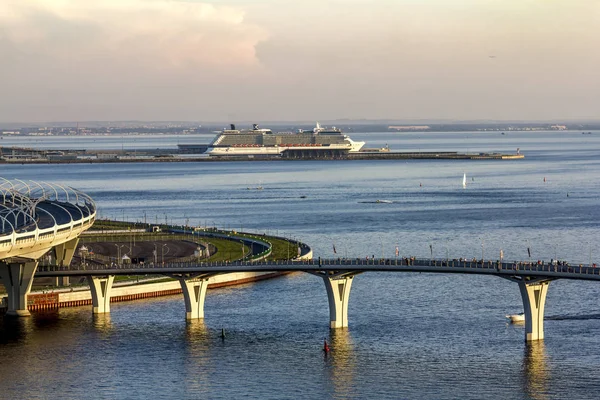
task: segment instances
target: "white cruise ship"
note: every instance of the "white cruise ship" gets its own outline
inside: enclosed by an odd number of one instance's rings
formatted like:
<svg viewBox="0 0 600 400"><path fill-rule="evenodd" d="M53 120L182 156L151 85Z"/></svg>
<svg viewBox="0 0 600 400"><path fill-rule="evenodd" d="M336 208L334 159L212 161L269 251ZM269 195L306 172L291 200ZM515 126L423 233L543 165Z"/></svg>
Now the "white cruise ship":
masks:
<svg viewBox="0 0 600 400"><path fill-rule="evenodd" d="M246 156L250 158L256 157L307 158L337 158L342 157L349 152L357 152L364 146L366 142L354 142L338 128L324 128L317 122L316 127L310 131L286 132L273 133L270 129L262 129L255 123L252 129L239 130L232 124L230 129L226 129L219 133L207 147L206 153L215 157L227 157ZM193 145L180 145L180 150L191 149Z"/></svg>

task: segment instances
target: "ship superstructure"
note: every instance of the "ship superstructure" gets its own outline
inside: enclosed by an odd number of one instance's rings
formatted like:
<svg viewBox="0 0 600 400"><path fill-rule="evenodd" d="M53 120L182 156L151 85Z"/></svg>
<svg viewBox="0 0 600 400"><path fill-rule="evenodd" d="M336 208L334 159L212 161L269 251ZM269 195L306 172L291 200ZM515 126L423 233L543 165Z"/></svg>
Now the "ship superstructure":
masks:
<svg viewBox="0 0 600 400"><path fill-rule="evenodd" d="M341 157L350 152L357 152L364 146L365 142L354 142L338 128L324 128L317 122L316 127L308 131L299 130L298 132L281 132L273 133L271 129L262 129L255 123L251 129L238 130L232 123L230 129L226 129L219 133L212 142L208 145L207 154L218 157L223 156L275 157L292 158L332 158Z"/></svg>

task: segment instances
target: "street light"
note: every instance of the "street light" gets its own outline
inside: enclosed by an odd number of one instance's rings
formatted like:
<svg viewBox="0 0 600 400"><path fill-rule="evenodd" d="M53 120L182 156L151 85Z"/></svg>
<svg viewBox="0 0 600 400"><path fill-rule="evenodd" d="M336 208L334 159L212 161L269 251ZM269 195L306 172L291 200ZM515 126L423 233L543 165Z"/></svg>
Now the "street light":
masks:
<svg viewBox="0 0 600 400"><path fill-rule="evenodd" d="M446 240L446 260L448 263L449 259L449 242L447 238Z"/></svg>
<svg viewBox="0 0 600 400"><path fill-rule="evenodd" d="M164 264L164 248L167 247L167 255L169 250L168 247L168 245L166 244L162 244L161 251L161 256L163 266Z"/></svg>
<svg viewBox="0 0 600 400"><path fill-rule="evenodd" d="M117 248L117 265L120 265L120 259L121 261L120 252L120 248L118 244L114 244Z"/></svg>
<svg viewBox="0 0 600 400"><path fill-rule="evenodd" d="M117 265L121 265L122 260L121 259L121 249L124 247L126 247L126 245L113 244L117 247Z"/></svg>
<svg viewBox="0 0 600 400"><path fill-rule="evenodd" d="M484 256L484 240L485 239L481 238L482 255L482 262L483 262L485 257Z"/></svg>

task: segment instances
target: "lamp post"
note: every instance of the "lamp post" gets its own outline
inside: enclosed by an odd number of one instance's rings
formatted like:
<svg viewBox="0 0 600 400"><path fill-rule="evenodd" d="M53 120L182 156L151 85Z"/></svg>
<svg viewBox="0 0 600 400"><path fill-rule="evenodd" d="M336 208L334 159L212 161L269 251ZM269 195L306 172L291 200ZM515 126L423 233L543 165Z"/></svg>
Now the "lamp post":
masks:
<svg viewBox="0 0 600 400"><path fill-rule="evenodd" d="M161 251L161 259L163 266L164 264L164 248L167 247L167 254L168 252L168 245L166 244L162 244Z"/></svg>
<svg viewBox="0 0 600 400"><path fill-rule="evenodd" d="M120 265L121 260L120 253L120 246L118 244L114 244L117 248L117 265Z"/></svg>
<svg viewBox="0 0 600 400"><path fill-rule="evenodd" d="M448 263L449 259L449 242L447 238L446 240L446 260Z"/></svg>
<svg viewBox="0 0 600 400"><path fill-rule="evenodd" d="M485 239L481 238L481 242L482 254L482 263L484 260L484 240Z"/></svg>

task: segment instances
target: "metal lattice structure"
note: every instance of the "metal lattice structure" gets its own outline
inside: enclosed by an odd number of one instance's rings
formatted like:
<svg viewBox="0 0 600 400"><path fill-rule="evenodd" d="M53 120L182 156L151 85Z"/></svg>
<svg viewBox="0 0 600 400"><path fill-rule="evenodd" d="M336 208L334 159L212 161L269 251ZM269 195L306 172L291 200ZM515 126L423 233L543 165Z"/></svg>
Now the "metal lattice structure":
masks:
<svg viewBox="0 0 600 400"><path fill-rule="evenodd" d="M0 259L12 256L26 256L31 253L37 253L49 245L67 241L90 227L96 217L96 206L91 197L80 191L64 185L33 181L9 180L0 177Z"/></svg>

